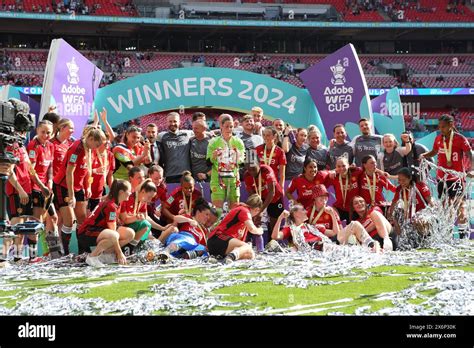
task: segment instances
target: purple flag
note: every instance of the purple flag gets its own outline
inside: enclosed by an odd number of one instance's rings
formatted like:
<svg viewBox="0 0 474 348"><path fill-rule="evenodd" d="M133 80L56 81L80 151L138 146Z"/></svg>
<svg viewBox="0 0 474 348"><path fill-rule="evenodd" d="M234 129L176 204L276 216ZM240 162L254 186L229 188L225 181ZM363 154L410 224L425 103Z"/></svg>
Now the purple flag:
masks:
<svg viewBox="0 0 474 348"><path fill-rule="evenodd" d="M389 133L394 134L397 139L399 139L401 134L405 131L404 112L403 106L397 88L394 88L381 95L371 100L374 123L374 125L378 134L384 134Z"/></svg>
<svg viewBox="0 0 474 348"><path fill-rule="evenodd" d="M74 122L75 128L74 137L79 138L92 112L93 101L103 75L103 72L80 53L62 39L56 39L52 41L49 53L48 58L43 85L43 93L41 101L41 110L39 119L41 119L50 106L56 106L56 111L61 117L70 119Z"/></svg>
<svg viewBox="0 0 474 348"><path fill-rule="evenodd" d="M329 138L333 133L333 126L339 123L345 125L349 136L351 138L358 134L358 119L365 118L372 120L372 111L367 86L361 65L355 50L352 44L348 44L325 58L320 62L302 72L300 76L309 92L316 106L324 125L326 133Z"/></svg>

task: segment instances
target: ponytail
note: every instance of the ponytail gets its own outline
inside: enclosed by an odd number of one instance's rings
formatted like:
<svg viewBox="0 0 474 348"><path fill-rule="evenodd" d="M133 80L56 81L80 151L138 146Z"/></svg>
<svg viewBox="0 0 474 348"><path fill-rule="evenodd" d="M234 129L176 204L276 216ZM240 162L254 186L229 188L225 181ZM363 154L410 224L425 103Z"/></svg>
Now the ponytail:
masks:
<svg viewBox="0 0 474 348"><path fill-rule="evenodd" d="M185 183L190 183L194 184L195 181L193 177L192 178L192 173L189 171L185 171L182 173L181 184L181 185Z"/></svg>
<svg viewBox="0 0 474 348"><path fill-rule="evenodd" d="M120 191L122 191L131 190L131 186L129 182L125 180L115 179L112 184L110 188L110 191L107 197L109 200L113 200L117 205Z"/></svg>

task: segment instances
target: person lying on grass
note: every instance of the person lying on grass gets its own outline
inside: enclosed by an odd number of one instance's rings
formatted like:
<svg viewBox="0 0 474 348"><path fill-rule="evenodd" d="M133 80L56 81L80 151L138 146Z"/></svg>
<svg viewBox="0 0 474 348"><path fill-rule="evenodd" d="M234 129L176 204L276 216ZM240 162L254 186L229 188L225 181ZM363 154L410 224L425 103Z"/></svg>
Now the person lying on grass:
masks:
<svg viewBox="0 0 474 348"><path fill-rule="evenodd" d="M164 244L165 248L159 256L162 262L166 262L171 255L177 258L192 259L203 256L209 256L206 247L208 230L206 226L211 215L211 208L208 202L202 198L198 198L195 202L191 215L187 214L174 216L174 221L178 226L178 233L175 228L168 228L162 233L159 239Z"/></svg>

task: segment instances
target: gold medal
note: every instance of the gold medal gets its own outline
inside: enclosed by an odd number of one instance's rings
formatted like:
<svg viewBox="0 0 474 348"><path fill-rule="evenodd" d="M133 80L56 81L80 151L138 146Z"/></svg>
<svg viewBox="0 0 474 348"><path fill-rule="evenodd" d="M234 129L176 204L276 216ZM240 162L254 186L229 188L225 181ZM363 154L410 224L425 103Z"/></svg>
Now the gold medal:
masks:
<svg viewBox="0 0 474 348"><path fill-rule="evenodd" d="M150 262L154 260L155 256L155 252L153 250L149 250L146 255L147 262L148 261Z"/></svg>
<svg viewBox="0 0 474 348"><path fill-rule="evenodd" d="M452 161L447 161L447 166L450 167L452 166Z"/></svg>
<svg viewBox="0 0 474 348"><path fill-rule="evenodd" d="M64 200L64 202L68 203L70 201L69 197L65 197Z"/></svg>
<svg viewBox="0 0 474 348"><path fill-rule="evenodd" d="M93 183L94 179L93 177L89 177L89 180L88 181L90 185Z"/></svg>
<svg viewBox="0 0 474 348"><path fill-rule="evenodd" d="M23 210L22 208L18 208L17 211L18 214L20 214L24 211Z"/></svg>

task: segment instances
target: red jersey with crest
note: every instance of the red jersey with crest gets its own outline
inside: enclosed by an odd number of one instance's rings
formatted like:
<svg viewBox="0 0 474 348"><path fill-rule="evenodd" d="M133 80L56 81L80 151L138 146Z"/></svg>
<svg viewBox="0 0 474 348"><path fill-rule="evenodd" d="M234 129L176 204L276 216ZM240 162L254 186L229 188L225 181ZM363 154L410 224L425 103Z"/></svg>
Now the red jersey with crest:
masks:
<svg viewBox="0 0 474 348"><path fill-rule="evenodd" d="M359 180L360 174L364 171L360 168L356 168L351 170L347 178L342 178L338 173L334 179L328 179L328 186L332 185L334 187L336 198L336 200L333 206L341 210L346 211L350 211L350 204L354 196L359 195ZM347 190L345 202L343 195L343 189L346 185L347 182ZM341 186L340 177L342 181L342 188Z"/></svg>
<svg viewBox="0 0 474 348"><path fill-rule="evenodd" d="M464 172L469 169L463 162L465 155L470 156L471 147L468 141L465 137L458 133L454 133L452 143L451 166L448 166L447 158L446 155L445 146L449 146L449 137L446 139L440 134L436 136L433 147L433 150L437 152L438 158L438 165L441 167L453 170L460 172ZM437 170L437 178L442 179L444 176L444 172L440 170ZM454 176L448 173L447 180L456 180L458 179Z"/></svg>
<svg viewBox="0 0 474 348"><path fill-rule="evenodd" d="M215 235L219 236L222 235L229 237L238 239L242 241L246 240L247 233L248 231L245 225L246 221L252 220L250 210L246 204L240 204L229 212L219 224L211 233L208 238L210 238Z"/></svg>
<svg viewBox="0 0 474 348"><path fill-rule="evenodd" d="M395 192L397 187L391 183L384 175L375 174L375 204L378 205L385 201L385 198L383 194L383 190L384 188L390 191ZM372 203L369 184L374 186L373 180L373 176L368 176L364 172L359 175L359 191L361 198L362 196L368 205ZM370 179L367 182L367 176Z"/></svg>
<svg viewBox="0 0 474 348"><path fill-rule="evenodd" d="M370 219L370 215L373 211L377 211L383 215L383 211L377 206L370 208L365 218L360 218L356 220L359 221L368 232L368 230L370 226L371 229L374 224L371 218ZM375 229L372 231L367 233L372 237L376 236L377 234L377 230Z"/></svg>
<svg viewBox="0 0 474 348"><path fill-rule="evenodd" d="M61 166L64 159L69 148L73 143L74 142L70 139L69 139L62 143L55 137L51 142L52 143L54 147L53 170L53 175L56 175L57 172L59 172Z"/></svg>
<svg viewBox="0 0 474 348"><path fill-rule="evenodd" d="M66 153L65 157L59 171L55 175L53 180L55 184L60 185L67 188L66 173L67 165L76 166L73 174L74 182L74 186L73 190L76 192L84 189L84 179L86 178L88 171L85 148L81 140L76 140L70 147Z"/></svg>
<svg viewBox="0 0 474 348"><path fill-rule="evenodd" d="M107 199L101 202L100 202L92 212L81 225L78 230L78 235L84 234L84 232L87 236L96 237L101 233L101 231L108 228L108 223L113 223L117 221L117 217L119 206L112 200Z"/></svg>
<svg viewBox="0 0 474 348"><path fill-rule="evenodd" d="M131 215L133 215L141 213L146 213L147 211L147 203L145 202L137 202L137 209L135 213L135 205L136 192L135 192L130 195L128 200L127 201L123 201L120 206L120 213L127 213Z"/></svg>
<svg viewBox="0 0 474 348"><path fill-rule="evenodd" d="M259 176L261 176L261 197L264 201L269 193L269 185L274 184L275 186L274 192L274 196L271 203L276 203L280 201L283 194L282 188L276 178L272 168L266 165L260 165L260 171ZM255 178L246 171L244 178L245 185L248 192L258 192L259 184L259 177Z"/></svg>
<svg viewBox="0 0 474 348"><path fill-rule="evenodd" d="M164 206L169 210L171 214L175 215L179 215L179 211L185 208L185 204L183 192L181 186L178 186L170 195L166 201L164 202ZM191 197L191 209L194 205L195 201L202 196L201 192L195 188ZM190 202L190 198L186 196L187 208L189 209Z"/></svg>
<svg viewBox="0 0 474 348"><path fill-rule="evenodd" d="M280 166L283 166L287 164L286 156L283 150L279 146L275 146L275 147L271 160L270 157L272 148L267 148L266 153L266 163L265 160L265 144L262 144L256 147L256 152L261 164L264 165L269 165L272 169L275 175L275 177L279 178L279 170Z"/></svg>
<svg viewBox="0 0 474 348"><path fill-rule="evenodd" d="M47 184L48 178L48 168L52 165L53 161L54 151L54 145L49 141L47 141L42 145L36 137L28 143L27 148L28 155L31 163L36 172L38 177L42 183ZM36 191L40 191L41 189L34 180L30 180L32 181L32 189Z"/></svg>
<svg viewBox="0 0 474 348"><path fill-rule="evenodd" d="M147 204L147 211L149 216L153 218L157 205L157 204L159 200L162 205L166 202L167 194L167 188L166 184L163 182L158 186L157 187L157 192L150 203Z"/></svg>
<svg viewBox="0 0 474 348"><path fill-rule="evenodd" d="M416 194L416 206L415 208L416 212L420 211L426 207L425 203L431 196L430 190L428 186L423 182L416 182L416 188L418 191ZM395 202L401 199L403 200L402 190L402 186L398 186L395 193L393 200ZM408 201L410 197L410 195L409 190L405 190L409 192L405 192L406 198ZM423 201L420 196L420 194L423 198ZM410 203L410 207L411 209L411 205Z"/></svg>
<svg viewBox="0 0 474 348"><path fill-rule="evenodd" d="M303 224L299 226L295 226L291 227L294 229L298 229L303 233L305 240L306 243L310 243L319 242L322 240L321 237L315 235L310 232L307 226L307 224ZM283 235L282 239L285 239L289 241L289 242L293 242L293 240L290 226L286 226L280 231Z"/></svg>
<svg viewBox="0 0 474 348"><path fill-rule="evenodd" d="M93 159L92 166L93 171L105 167L106 168L102 170L103 174L92 174L93 182L91 185L91 199L100 199L103 195L103 190L106 184L106 178L109 172L113 172L115 169L115 159L114 155L111 151L107 150L106 155L107 160L105 162L105 156L102 158L97 152Z"/></svg>
<svg viewBox="0 0 474 348"><path fill-rule="evenodd" d="M151 204L154 206L156 206L156 204L159 200L163 205L166 201L167 199L167 187L165 182L163 180L159 186L157 186L157 192L155 196L153 198Z"/></svg>
<svg viewBox="0 0 474 348"><path fill-rule="evenodd" d="M328 171L318 171L315 177L312 181L308 181L303 174L300 175L292 180L288 188L287 192L292 193L296 191L297 193L297 201L303 205L306 209L313 204L313 186L320 184L326 184L329 177Z"/></svg>
<svg viewBox="0 0 474 348"><path fill-rule="evenodd" d="M195 239L197 243L202 245L205 246L207 245L206 241L207 229L204 227L199 225L195 227L193 226L189 223L182 223L184 224L180 224L179 229L181 231L190 233ZM192 219L192 215L186 214L182 216L184 216L190 219Z"/></svg>
<svg viewBox="0 0 474 348"><path fill-rule="evenodd" d="M29 173L28 169L29 165L28 156L27 152L24 146L19 146L18 144L14 144L6 147L5 152L11 155L19 160L19 161L14 168L18 183L24 190L28 194L32 194L32 180ZM6 183L6 195L10 196L14 194L18 194L17 190L13 186L8 180Z"/></svg>
<svg viewBox="0 0 474 348"><path fill-rule="evenodd" d="M325 230L326 229L332 230L334 225L333 226L333 221L331 215L325 212L322 213L316 221L314 221L318 215L320 213L315 209L313 209L314 205L313 205L306 209L308 210L307 211L308 221L306 221L312 225L323 225L325 229L323 230L320 231L325 234ZM341 224L339 217L339 216L336 211L334 211L336 215L336 219L339 225L340 224Z"/></svg>

